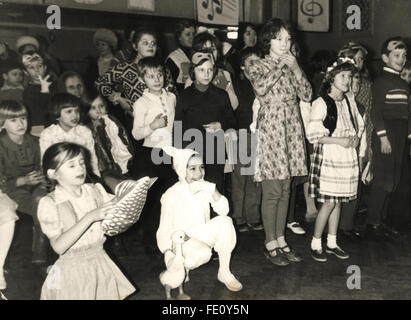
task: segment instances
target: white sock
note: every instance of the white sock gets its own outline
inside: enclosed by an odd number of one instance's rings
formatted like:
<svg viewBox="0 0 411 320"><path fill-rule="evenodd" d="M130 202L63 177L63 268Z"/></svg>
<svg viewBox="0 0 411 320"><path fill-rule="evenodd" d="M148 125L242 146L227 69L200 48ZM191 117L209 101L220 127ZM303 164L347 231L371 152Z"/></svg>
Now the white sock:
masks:
<svg viewBox="0 0 411 320"><path fill-rule="evenodd" d="M287 243L285 240L284 236L277 238L277 241L280 248L283 248L289 245ZM283 251L288 252L291 250L287 248L287 249Z"/></svg>
<svg viewBox="0 0 411 320"><path fill-rule="evenodd" d="M277 240L272 240L265 245L268 251L271 251L279 247Z"/></svg>
<svg viewBox="0 0 411 320"><path fill-rule="evenodd" d="M327 246L331 249L333 249L337 247L336 236L337 235L333 235L329 234L327 236Z"/></svg>
<svg viewBox="0 0 411 320"><path fill-rule="evenodd" d="M311 243L311 249L314 250L321 250L322 248L321 238L317 238L313 237Z"/></svg>

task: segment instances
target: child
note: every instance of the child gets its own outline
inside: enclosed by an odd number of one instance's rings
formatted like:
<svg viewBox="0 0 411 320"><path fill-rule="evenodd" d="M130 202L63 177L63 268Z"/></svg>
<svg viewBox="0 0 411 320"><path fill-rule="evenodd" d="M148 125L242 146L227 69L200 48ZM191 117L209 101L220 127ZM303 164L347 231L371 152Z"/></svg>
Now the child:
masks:
<svg viewBox="0 0 411 320"><path fill-rule="evenodd" d="M22 104L15 101L5 100L0 103L0 126L5 132L0 132L0 189L18 204L18 211L33 216L33 233L32 262L38 264L46 263L48 258L47 245L46 239L41 232L37 216L37 208L38 202L42 196L46 194L44 186L44 179L40 169L40 152L38 138L34 137L27 133L28 122L27 117L27 110Z"/></svg>
<svg viewBox="0 0 411 320"><path fill-rule="evenodd" d="M42 230L47 236L54 251L59 254L59 258L50 271L42 287L41 300L77 300L124 299L136 290L104 251L103 246L106 238L101 228L101 221L109 216L115 205L112 195L106 192L100 184L85 184L86 172L85 160L88 150L77 144L64 142L55 144L46 150L43 159L43 172L48 178L57 183L55 190L40 200L38 214Z"/></svg>
<svg viewBox="0 0 411 320"><path fill-rule="evenodd" d="M182 230L190 239L181 246L184 258L184 266L188 272L208 262L212 254L212 247L219 255L219 268L217 277L220 282L224 283L229 290L238 291L242 290L242 285L230 271L231 253L236 243L236 234L231 218L227 216L229 209L228 200L218 192L215 184L204 180L204 164L198 153L190 149L176 149L172 147L164 147L165 151L173 157L173 166L180 180L165 192L161 199L161 216L160 225L157 232L157 246L164 255L166 265L173 256L171 235L178 230ZM210 220L210 204L218 216Z"/></svg>
<svg viewBox="0 0 411 320"><path fill-rule="evenodd" d="M367 224L369 224L369 234L380 239L396 236L399 232L385 224L391 195L398 187L403 171L403 166L407 165L408 149L406 152L407 138L411 139L411 126L409 106L410 100L408 84L399 76L406 62L407 48L401 37L394 37L385 41L382 46L382 59L384 63L383 72L376 80L373 87L373 108L370 113L374 128L372 139L372 149L373 179L370 191L368 209Z"/></svg>
<svg viewBox="0 0 411 320"><path fill-rule="evenodd" d="M76 97L67 93L58 93L52 97L50 107L50 116L53 124L42 131L40 138L40 144L41 158L49 146L56 143L65 141L75 143L82 145L88 149L91 155L91 166L94 174L100 177L100 172L98 166L98 162L94 147L94 140L90 129L80 124L80 112L79 108L80 104L80 100Z"/></svg>
<svg viewBox="0 0 411 320"><path fill-rule="evenodd" d="M129 137L124 128L117 119L107 114L106 106L106 102L102 96L94 89L87 94L82 100L81 106L82 112L85 116L84 125L91 130L95 144L95 148L99 169L103 179L113 193L116 185L119 181L124 179L128 175L132 159L134 153L132 144Z"/></svg>
<svg viewBox="0 0 411 320"><path fill-rule="evenodd" d="M224 172L225 158L219 157L221 153L224 155L225 149L218 150L219 143L215 144L214 149L210 150L213 154L207 156L206 139L212 140L219 130L225 130L236 127L236 121L227 92L215 86L212 81L216 68L213 61L212 55L209 53L195 52L192 57L192 64L190 70L190 75L194 82L179 95L176 108L175 122L180 121L182 124L183 134L189 129L197 129L201 131L203 140L203 150L199 150L206 161L206 180L216 183L218 191L224 190ZM190 141L184 141L184 147L195 140L191 139ZM212 161L208 161L209 157Z"/></svg>
<svg viewBox="0 0 411 320"><path fill-rule="evenodd" d="M322 204L315 223L314 235L311 242L311 255L314 260L322 262L328 261L322 247L321 238L325 227L328 221L328 232L326 253L332 254L341 259L348 259L350 255L337 245L337 232L340 215L341 203L350 201L357 198L358 178L359 174L357 148L364 129L363 121L357 109L356 103L352 96L346 96L351 86L352 74L355 70L354 61L348 58L340 58L331 66L327 70L320 96L313 102L311 115L307 131L307 138L314 146L314 152L309 175L309 194Z"/></svg>
<svg viewBox="0 0 411 320"><path fill-rule="evenodd" d="M163 157L162 146L172 146L172 131L174 119L176 101L176 97L173 93L169 92L164 89L164 80L165 72L164 68L156 58L152 57L144 57L138 63L138 67L140 80L147 87L140 98L133 105L134 120L132 134L136 140L144 140L139 158L139 163L135 171L140 175L153 177L155 176L159 178L151 190L147 202L148 204L145 209L144 220L144 241L147 253L155 248L155 232L158 228L160 213L160 197L177 179L171 167L171 161L167 163L160 163L153 161L155 156Z"/></svg>
<svg viewBox="0 0 411 320"><path fill-rule="evenodd" d="M250 230L262 230L260 211L261 197L261 190L260 186L254 183L251 175L241 175L241 168L250 166L247 164L242 164L240 162L234 166L234 170L232 174L232 188L233 218L237 225L239 232L244 232ZM251 151L251 134L249 130L253 115L252 107L255 97L255 95L247 72L247 68L252 60L259 59L256 49L252 48L246 48L241 51L240 64L242 73L234 83L234 87L239 100L239 106L235 112L239 129L247 129L247 156Z"/></svg>
<svg viewBox="0 0 411 320"><path fill-rule="evenodd" d="M3 79L3 85L0 90L0 100L16 100L22 102L23 93L24 89L23 84L23 73L21 65L14 61L10 61L9 63L3 65L1 72Z"/></svg>
<svg viewBox="0 0 411 320"><path fill-rule="evenodd" d="M264 24L260 37L264 59L252 61L248 71L253 88L260 105L257 121L258 139L256 169L254 180L262 184L262 216L265 233L264 254L272 263L278 266L285 266L292 262L299 262L303 260L285 241L285 231L290 191L291 178L307 175L306 157L303 126L301 120L299 109L298 99L308 102L311 100L312 90L294 55L290 52L291 42L291 29L281 19L275 18Z"/></svg>
<svg viewBox="0 0 411 320"><path fill-rule="evenodd" d="M57 83L58 88L58 92L66 92L71 94L79 98L83 97L85 93L85 85L83 79L77 72L73 71L67 71L60 75L60 76Z"/></svg>
<svg viewBox="0 0 411 320"><path fill-rule="evenodd" d="M407 61L404 66L401 72L401 78L407 82L409 86L411 83L411 61Z"/></svg>
<svg viewBox="0 0 411 320"><path fill-rule="evenodd" d="M0 190L0 290L4 290L8 287L4 275L4 265L13 237L15 225L15 221L19 219L15 212L17 208L17 204L12 200L5 194Z"/></svg>
<svg viewBox="0 0 411 320"><path fill-rule="evenodd" d="M44 63L43 59L39 54L35 53L30 55L23 55L22 60L24 68L24 72L29 78L28 84L23 93L23 103L27 108L30 116L31 134L39 137L41 132L48 123L47 118L47 111L51 93L52 95L56 90L55 75L51 73L48 74L47 67Z"/></svg>

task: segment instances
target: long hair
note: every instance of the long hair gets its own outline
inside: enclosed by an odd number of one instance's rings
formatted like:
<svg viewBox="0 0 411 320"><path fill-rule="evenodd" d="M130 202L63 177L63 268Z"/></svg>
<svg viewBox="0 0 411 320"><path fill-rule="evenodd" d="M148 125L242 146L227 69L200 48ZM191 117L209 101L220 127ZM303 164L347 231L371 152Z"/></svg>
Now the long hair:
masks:
<svg viewBox="0 0 411 320"><path fill-rule="evenodd" d="M343 60L341 59L337 59L329 68L333 66L332 70L326 72L326 74L321 84L319 91L319 96L323 97L327 95L331 90L331 86L337 74L338 74L345 71L350 71L353 73L357 71L358 70L353 63L347 62L343 62Z"/></svg>
<svg viewBox="0 0 411 320"><path fill-rule="evenodd" d="M292 34L291 26L278 18L273 18L266 23L262 28L258 37L258 42L263 56L269 54L271 46L271 40L276 38L281 29L285 29L291 36Z"/></svg>

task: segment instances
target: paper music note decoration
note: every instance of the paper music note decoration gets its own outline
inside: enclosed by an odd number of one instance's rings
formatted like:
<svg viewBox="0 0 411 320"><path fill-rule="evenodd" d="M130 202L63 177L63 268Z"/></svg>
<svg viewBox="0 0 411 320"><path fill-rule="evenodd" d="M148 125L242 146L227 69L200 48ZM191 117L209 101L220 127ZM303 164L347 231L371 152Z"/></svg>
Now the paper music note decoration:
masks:
<svg viewBox="0 0 411 320"><path fill-rule="evenodd" d="M329 0L298 0L298 12L297 16L298 24L298 30L304 31L327 32L329 31Z"/></svg>
<svg viewBox="0 0 411 320"><path fill-rule="evenodd" d="M197 13L198 21L203 23L212 24L234 25L238 25L239 17L239 0L197 0Z"/></svg>

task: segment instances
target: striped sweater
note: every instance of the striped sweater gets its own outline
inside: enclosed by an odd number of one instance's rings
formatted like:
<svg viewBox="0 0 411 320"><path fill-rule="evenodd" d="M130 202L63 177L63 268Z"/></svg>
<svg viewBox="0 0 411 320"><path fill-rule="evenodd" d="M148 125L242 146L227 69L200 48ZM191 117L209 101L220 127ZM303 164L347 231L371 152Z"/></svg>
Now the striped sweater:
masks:
<svg viewBox="0 0 411 320"><path fill-rule="evenodd" d="M401 79L399 73L393 69L386 66L383 69L383 73L377 78L373 86L372 95L373 107L371 111L371 117L374 127L375 132L379 137L386 136L387 132L386 133L385 122L387 120L408 120L408 137L411 138L411 123L409 115L410 115L410 102L409 89L407 83Z"/></svg>

